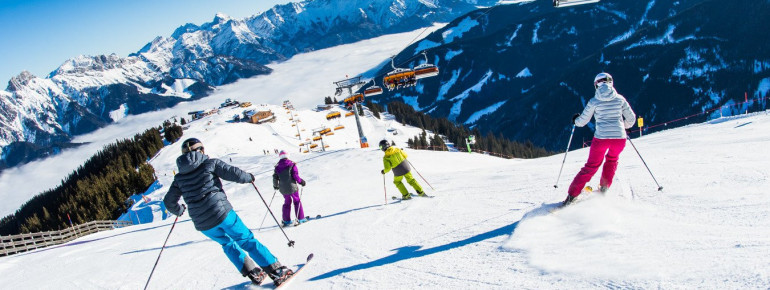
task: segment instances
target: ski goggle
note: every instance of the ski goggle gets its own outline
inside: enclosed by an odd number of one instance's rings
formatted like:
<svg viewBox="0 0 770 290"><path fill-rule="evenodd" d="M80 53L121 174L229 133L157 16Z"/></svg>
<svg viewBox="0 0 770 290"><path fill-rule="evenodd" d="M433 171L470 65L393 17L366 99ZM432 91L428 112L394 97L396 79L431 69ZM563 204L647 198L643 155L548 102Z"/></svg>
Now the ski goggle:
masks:
<svg viewBox="0 0 770 290"><path fill-rule="evenodd" d="M607 77L603 78L596 80L594 84L595 88L598 88L599 84L607 82L608 83L612 83L612 78L610 77Z"/></svg>
<svg viewBox="0 0 770 290"><path fill-rule="evenodd" d="M384 145L380 145L382 146L379 146L380 150L385 151L388 147Z"/></svg>
<svg viewBox="0 0 770 290"><path fill-rule="evenodd" d="M192 145L188 144L185 144L186 146L182 148L182 152L184 153L188 153L194 151L203 150L203 146L202 143L196 143Z"/></svg>

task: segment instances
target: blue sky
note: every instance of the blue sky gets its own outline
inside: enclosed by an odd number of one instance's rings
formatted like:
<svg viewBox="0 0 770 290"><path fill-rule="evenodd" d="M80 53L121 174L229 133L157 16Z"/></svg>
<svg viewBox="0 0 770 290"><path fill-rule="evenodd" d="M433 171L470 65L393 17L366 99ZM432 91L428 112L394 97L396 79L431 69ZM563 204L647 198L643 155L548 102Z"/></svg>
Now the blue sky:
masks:
<svg viewBox="0 0 770 290"><path fill-rule="evenodd" d="M0 5L0 72L0 89L5 89L9 79L25 69L40 77L44 77L68 59L80 55L95 55L115 53L122 57L138 50L157 36L170 36L174 29L186 23L201 24L212 20L218 11L235 18L242 18L260 13L277 4L299 1L283 0L140 0L126 1L104 0L1 0Z"/></svg>

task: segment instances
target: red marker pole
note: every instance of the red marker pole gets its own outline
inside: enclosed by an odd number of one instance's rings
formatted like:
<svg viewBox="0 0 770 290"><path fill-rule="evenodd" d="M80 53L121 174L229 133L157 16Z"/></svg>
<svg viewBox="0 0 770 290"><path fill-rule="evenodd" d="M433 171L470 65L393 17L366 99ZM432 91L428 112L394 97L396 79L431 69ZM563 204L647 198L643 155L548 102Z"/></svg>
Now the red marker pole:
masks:
<svg viewBox="0 0 770 290"><path fill-rule="evenodd" d="M67 213L67 216L70 223L72 229L74 230L74 226L71 220L69 213ZM75 231L76 237L79 237L77 231Z"/></svg>

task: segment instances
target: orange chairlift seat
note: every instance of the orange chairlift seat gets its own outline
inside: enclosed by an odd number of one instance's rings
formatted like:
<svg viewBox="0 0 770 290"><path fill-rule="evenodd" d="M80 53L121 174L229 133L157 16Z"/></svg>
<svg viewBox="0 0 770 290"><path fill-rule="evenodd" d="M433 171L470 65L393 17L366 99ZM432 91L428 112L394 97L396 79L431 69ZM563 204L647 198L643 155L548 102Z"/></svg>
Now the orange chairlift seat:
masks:
<svg viewBox="0 0 770 290"><path fill-rule="evenodd" d="M363 102L364 98L364 94L362 94L358 93L360 94L355 94L351 96L344 99L343 102L346 107L351 107L354 105L352 104Z"/></svg>
<svg viewBox="0 0 770 290"><path fill-rule="evenodd" d="M326 115L326 119L328 120L336 118L339 118L341 116L340 112L335 112L337 111L333 112L332 112Z"/></svg>
<svg viewBox="0 0 770 290"><path fill-rule="evenodd" d="M391 65L393 70L386 75L383 79L383 85L389 90L393 90L402 88L412 86L416 84L416 79L415 72L411 69L400 68L396 68L394 64L394 60L395 56L391 57Z"/></svg>
<svg viewBox="0 0 770 290"><path fill-rule="evenodd" d="M374 85L369 87L364 90L363 94L367 96L373 96L378 95L383 93L383 89L375 84ZM372 80L373 82L375 81L373 80Z"/></svg>

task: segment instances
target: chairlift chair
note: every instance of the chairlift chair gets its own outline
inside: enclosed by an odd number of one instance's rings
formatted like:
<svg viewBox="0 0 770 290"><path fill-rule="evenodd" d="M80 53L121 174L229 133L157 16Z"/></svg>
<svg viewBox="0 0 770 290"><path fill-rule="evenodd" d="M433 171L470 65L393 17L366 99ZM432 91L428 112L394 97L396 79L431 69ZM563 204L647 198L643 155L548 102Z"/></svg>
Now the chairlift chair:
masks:
<svg viewBox="0 0 770 290"><path fill-rule="evenodd" d="M425 63L419 65L414 68L415 78L417 79L421 79L429 77L437 76L439 74L439 70L437 66L430 64L427 55L425 51L421 52L425 58Z"/></svg>
<svg viewBox="0 0 770 290"><path fill-rule="evenodd" d="M369 96L373 96L377 95L382 94L383 90L381 87L377 86L373 78L372 81L373 85L369 87L364 90L364 95Z"/></svg>
<svg viewBox="0 0 770 290"><path fill-rule="evenodd" d="M575 6L578 5L596 3L601 1L599 0L553 0L553 6L558 8L563 7Z"/></svg>
<svg viewBox="0 0 770 290"><path fill-rule="evenodd" d="M411 69L400 68L396 68L394 64L395 56L391 58L391 63L393 70L386 75L383 79L383 84L387 89L392 90L398 89L415 85L416 83L415 72Z"/></svg>

